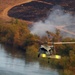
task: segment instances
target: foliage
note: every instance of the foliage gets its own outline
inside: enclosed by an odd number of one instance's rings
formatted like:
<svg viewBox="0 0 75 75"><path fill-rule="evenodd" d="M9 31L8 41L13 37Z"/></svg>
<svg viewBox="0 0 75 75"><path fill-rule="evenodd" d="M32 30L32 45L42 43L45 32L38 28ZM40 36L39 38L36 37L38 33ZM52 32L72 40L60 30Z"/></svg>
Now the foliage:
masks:
<svg viewBox="0 0 75 75"><path fill-rule="evenodd" d="M68 44L64 45L61 45L57 46L58 52L62 57L60 61L58 62L61 67L63 67L64 71L66 69L71 71L75 71L75 44ZM72 42L73 41L69 39L65 40L68 41ZM66 73L62 74L64 75L68 75L67 70ZM69 75L73 75L70 71L69 74ZM66 39L65 37L63 40ZM74 42L74 39L73 40ZM55 61L55 63L56 63L56 62Z"/></svg>
<svg viewBox="0 0 75 75"><path fill-rule="evenodd" d="M34 42L35 40L39 38L40 37L38 37L34 35L30 34L30 32L28 28L27 24L20 22L18 20L8 23L2 21L2 23L0 20L0 42L7 44L9 44L15 47L16 47L26 50L26 53L31 57L37 57L38 49L38 45L35 43ZM59 68L62 68L66 71L64 72L68 72L64 69L68 69L74 71L75 71L75 44L67 44L63 45L55 45L56 53L61 55L63 57L59 60L51 60L50 58L50 64L55 66ZM73 39L71 38L63 38L61 37L60 33L61 32L57 30L55 34L56 36L55 41L59 41L60 37L62 38L62 42L63 41L67 41L71 42L75 41L74 37ZM46 38L43 38L44 41Z"/></svg>
<svg viewBox="0 0 75 75"><path fill-rule="evenodd" d="M27 48L26 54L27 54L31 57L37 57L38 48L34 45L30 46Z"/></svg>
<svg viewBox="0 0 75 75"><path fill-rule="evenodd" d="M67 71L70 70L69 75L73 75L71 71L75 71L75 44L61 44L63 45L59 44L61 45L55 45L56 54L62 55L60 56L63 57L59 60L50 60L50 64L54 67L55 65L56 67L62 69L60 68L64 69L64 74L62 75L68 75ZM67 37L63 38L60 34L60 31L58 30L57 29L55 34L50 32L47 33L50 34L54 36L55 36L54 41L58 41L69 42L74 42L75 40L74 38ZM66 69L67 69L67 70L66 71Z"/></svg>
<svg viewBox="0 0 75 75"><path fill-rule="evenodd" d="M10 44L15 47L20 47L26 49L24 48L30 45L35 44L32 42L35 38L36 37L31 34L30 33L30 32L28 28L27 24L17 21L18 22L14 21L12 24L12 22L8 23L2 23L4 22L0 23L0 42L7 44Z"/></svg>

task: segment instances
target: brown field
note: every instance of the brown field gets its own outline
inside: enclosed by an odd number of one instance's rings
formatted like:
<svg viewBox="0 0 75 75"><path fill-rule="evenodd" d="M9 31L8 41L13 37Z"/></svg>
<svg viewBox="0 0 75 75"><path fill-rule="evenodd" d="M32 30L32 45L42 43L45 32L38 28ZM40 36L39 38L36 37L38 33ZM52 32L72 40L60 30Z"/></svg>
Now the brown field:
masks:
<svg viewBox="0 0 75 75"><path fill-rule="evenodd" d="M12 5L13 5L24 2L28 1L30 0L0 0L0 13L6 8Z"/></svg>
<svg viewBox="0 0 75 75"><path fill-rule="evenodd" d="M33 0L0 0L0 19L9 20L10 20L10 17L6 14L8 14L8 10L9 10L13 7L20 4L32 1Z"/></svg>

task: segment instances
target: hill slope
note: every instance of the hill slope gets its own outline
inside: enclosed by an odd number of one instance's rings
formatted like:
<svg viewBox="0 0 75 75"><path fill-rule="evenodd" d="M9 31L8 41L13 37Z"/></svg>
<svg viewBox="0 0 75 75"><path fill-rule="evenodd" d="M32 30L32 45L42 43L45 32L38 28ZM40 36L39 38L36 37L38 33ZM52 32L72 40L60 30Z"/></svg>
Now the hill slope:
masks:
<svg viewBox="0 0 75 75"><path fill-rule="evenodd" d="M0 0L0 18L5 20L9 20L10 18L8 15L8 10L9 10L13 7L17 5L21 5L20 4L32 1L33 0Z"/></svg>
<svg viewBox="0 0 75 75"><path fill-rule="evenodd" d="M25 20L32 21L37 21L41 19L42 20L47 17L47 14L51 9L54 5L59 5L63 6L63 7L67 12L67 10L73 12L75 11L75 4L74 6L75 0L71 1L71 0L66 1L68 0L56 0L58 1L54 0L36 0L34 1L20 5L17 6L12 8L13 9L9 10L8 15L11 17L13 17Z"/></svg>

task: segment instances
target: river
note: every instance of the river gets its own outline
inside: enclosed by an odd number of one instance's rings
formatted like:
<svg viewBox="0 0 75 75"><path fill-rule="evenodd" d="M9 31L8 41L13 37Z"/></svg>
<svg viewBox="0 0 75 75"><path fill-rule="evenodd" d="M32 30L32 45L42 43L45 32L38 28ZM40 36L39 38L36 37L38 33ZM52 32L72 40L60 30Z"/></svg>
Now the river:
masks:
<svg viewBox="0 0 75 75"><path fill-rule="evenodd" d="M25 58L24 54L20 51L14 50L10 47L11 48L7 47L6 47L2 45L0 45L0 75L59 75L58 71L56 70L58 69L51 69L51 68L47 66L48 67L44 66L46 67L40 65L39 62L40 61L31 61L30 59L26 58Z"/></svg>

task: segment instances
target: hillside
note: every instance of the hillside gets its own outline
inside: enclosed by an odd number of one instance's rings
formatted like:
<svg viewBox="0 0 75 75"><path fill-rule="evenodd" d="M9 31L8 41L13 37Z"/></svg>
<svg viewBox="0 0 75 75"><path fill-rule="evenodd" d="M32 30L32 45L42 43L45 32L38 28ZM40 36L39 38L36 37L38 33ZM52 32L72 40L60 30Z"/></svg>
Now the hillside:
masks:
<svg viewBox="0 0 75 75"><path fill-rule="evenodd" d="M8 21L11 19L8 15L8 11L13 7L17 5L21 5L20 4L32 1L33 0L15 0L17 1L13 0L7 0L9 1L5 0L0 0L0 19L2 19Z"/></svg>
<svg viewBox="0 0 75 75"><path fill-rule="evenodd" d="M12 8L13 9L9 10L8 15L11 17L13 17L25 20L31 21L35 21L42 20L47 17L47 14L51 9L54 5L61 5L66 11L70 12L74 12L75 11L75 7L74 3L75 5L75 0L71 1L73 0L67 0L69 1L65 0L56 0L58 1L54 0L36 0L34 1L20 5L17 6Z"/></svg>
<svg viewBox="0 0 75 75"><path fill-rule="evenodd" d="M52 2L54 4L58 4L66 8L67 8L72 11L75 11L75 0L38 0L40 1L44 1L49 3Z"/></svg>
<svg viewBox="0 0 75 75"><path fill-rule="evenodd" d="M0 0L0 13L6 8L11 5L13 5L21 2L28 1L26 0Z"/></svg>
<svg viewBox="0 0 75 75"><path fill-rule="evenodd" d="M8 15L12 17L19 18L21 19L22 17L22 19L31 21L34 20L35 21L39 19L40 18L41 19L45 17L46 16L46 12L53 6L51 5L49 5L38 2L34 1L32 1L32 2L20 5L13 8L8 12Z"/></svg>
<svg viewBox="0 0 75 75"><path fill-rule="evenodd" d="M72 12L73 11L74 13L75 9L75 0L15 0L17 1L13 0L7 0L9 1L5 0L0 0L0 18L8 19L9 18L8 15L11 17L13 17L25 20L30 21L35 21L46 18L47 16L48 10L49 12L51 8L55 5L59 5L63 6L64 9L69 11ZM31 1L33 2L26 3L26 1ZM23 5L20 5L21 4Z"/></svg>

